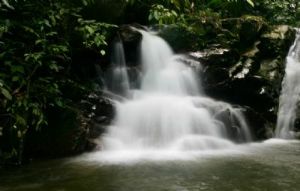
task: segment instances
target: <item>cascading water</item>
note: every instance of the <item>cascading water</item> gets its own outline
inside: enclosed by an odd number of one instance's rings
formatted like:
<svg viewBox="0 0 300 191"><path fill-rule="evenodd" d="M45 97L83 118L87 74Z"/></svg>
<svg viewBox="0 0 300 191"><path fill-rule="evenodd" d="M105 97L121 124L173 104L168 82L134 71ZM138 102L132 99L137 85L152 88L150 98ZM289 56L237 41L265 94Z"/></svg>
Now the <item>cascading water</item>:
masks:
<svg viewBox="0 0 300 191"><path fill-rule="evenodd" d="M240 109L234 108L229 104L224 102L216 101L202 95L199 80L192 69L182 62L179 55L175 55L167 43L159 37L144 31L140 31L143 36L141 44L141 60L143 75L140 89L131 89L132 98L123 102L117 103L116 110L116 116L114 122L109 128L107 134L102 138L103 142L103 150L109 151L118 150L178 150L182 151L191 150L200 150L215 149L229 147L235 144L229 139L233 139L239 142L246 142L251 140L251 136L245 120Z"/></svg>
<svg viewBox="0 0 300 191"><path fill-rule="evenodd" d="M121 40L117 40L113 45L112 63L112 67L109 72L108 79L106 80L106 84L109 90L114 93L122 96L127 97L129 93L130 87L130 85L126 66L126 62L125 57L123 44Z"/></svg>
<svg viewBox="0 0 300 191"><path fill-rule="evenodd" d="M300 92L300 30L297 28L297 33L295 41L289 51L286 61L285 76L283 81L282 90L279 102L279 108L276 128L275 133L275 137L287 139L294 138L294 134L293 130L296 117L297 104L299 100Z"/></svg>

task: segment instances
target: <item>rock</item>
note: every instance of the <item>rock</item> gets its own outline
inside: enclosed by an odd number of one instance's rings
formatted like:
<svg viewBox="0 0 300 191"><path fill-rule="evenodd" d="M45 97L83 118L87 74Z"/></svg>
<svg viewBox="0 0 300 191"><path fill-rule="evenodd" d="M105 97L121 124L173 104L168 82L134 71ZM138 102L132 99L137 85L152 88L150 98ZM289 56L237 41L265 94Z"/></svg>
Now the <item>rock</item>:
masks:
<svg viewBox="0 0 300 191"><path fill-rule="evenodd" d="M98 94L94 93L90 94L87 98L86 103L82 105L81 110L83 113L83 117L85 120L87 124L87 139L91 145L92 143L93 145L93 139L97 138L106 131L106 126L110 125L111 121L114 117L115 113L115 107L113 101L109 98L102 96L106 94L98 92ZM86 100L81 100L84 101Z"/></svg>
<svg viewBox="0 0 300 191"><path fill-rule="evenodd" d="M235 65L230 68L229 69L229 77L232 79L242 79L247 77L254 73L256 71L257 67L259 67L257 63L251 58L245 57L241 57L241 58Z"/></svg>
<svg viewBox="0 0 300 191"><path fill-rule="evenodd" d="M292 28L286 25L280 25L278 26L274 26L269 28L261 35L260 40L261 42L258 48L263 57L274 57L279 56L286 57L287 54L289 49L295 38L295 30Z"/></svg>
<svg viewBox="0 0 300 191"><path fill-rule="evenodd" d="M162 28L160 28L159 36L160 36L167 41L175 52L182 52L191 51L199 49L199 47L203 47L202 42L203 42L199 36L191 31L187 30L187 28L182 26L174 25L170 25L172 26L166 26Z"/></svg>
<svg viewBox="0 0 300 191"><path fill-rule="evenodd" d="M229 33L227 38L228 40L231 34L231 42L232 40L231 46L243 51L252 46L255 41L259 38L263 30L266 26L266 24L262 17L246 15L239 18L235 18L223 19L222 21L222 25L223 29L228 31Z"/></svg>
<svg viewBox="0 0 300 191"><path fill-rule="evenodd" d="M250 126L255 139L258 140L260 140L268 138L272 138L273 136L274 123L270 123L269 120L264 117L259 111L255 111L255 110L249 107L244 107L244 114L247 120L248 125Z"/></svg>
<svg viewBox="0 0 300 191"><path fill-rule="evenodd" d="M226 135L230 140L234 140L236 142L245 142L246 140L246 138L240 133L241 131L240 126L242 125L237 121L239 121L233 113L228 109L227 109L223 111L218 111L218 113L213 116L218 120L221 121L224 126L225 129L226 127Z"/></svg>
<svg viewBox="0 0 300 191"><path fill-rule="evenodd" d="M296 118L294 124L294 129L292 129L296 132L296 136L299 140L300 138L300 104L298 101L297 105L296 114Z"/></svg>
<svg viewBox="0 0 300 191"><path fill-rule="evenodd" d="M121 38L123 43L132 43L137 44L141 41L142 35L138 30L147 30L146 28L141 25L137 24L132 24L130 25L122 25L119 30L120 38Z"/></svg>
<svg viewBox="0 0 300 191"><path fill-rule="evenodd" d="M207 86L211 85L212 86L220 86L218 85L226 83L229 78L229 74L228 69L221 67L214 68L208 67L207 66L203 72L205 75L204 79L203 80L204 82L208 82Z"/></svg>
<svg viewBox="0 0 300 191"><path fill-rule="evenodd" d="M264 138L270 136L269 130L275 127L279 97L281 88L281 84L284 74L284 62L290 46L291 46L295 37L294 29L286 26L277 26L271 27L259 24L261 21L255 21L249 23L240 19L227 22L228 28L233 27L228 24L232 22L238 22L242 26L237 26L236 31L241 31L243 22L247 23L245 27L249 25L256 27L253 32L253 36L248 38L244 37L239 40L238 44L248 44L242 48L234 44L230 47L225 48L219 47L217 52L212 48L210 52L206 52L201 54L196 54L205 68L200 75L203 75L203 83L205 92L212 97L245 107L250 108L252 112L248 112L249 118L254 119L254 124L258 123L255 128L255 135L259 138ZM241 33L238 34L241 38ZM252 43L250 46L250 40ZM257 113L254 115L253 112Z"/></svg>
<svg viewBox="0 0 300 191"><path fill-rule="evenodd" d="M203 51L191 52L190 51L189 55L199 60L203 66L208 66L225 67L227 68L233 65L239 60L240 56L238 52L232 49L224 48L212 47L208 49L204 49Z"/></svg>
<svg viewBox="0 0 300 191"><path fill-rule="evenodd" d="M97 138L106 130L106 126L109 125L114 116L114 103L109 99L104 97L100 91L96 93L92 93L84 97L79 103L67 108L53 108L48 111L48 127L43 128L39 131L35 131L34 129L29 129L25 139L25 158L48 158L68 156L81 153L85 151L94 149L96 146L92 140Z"/></svg>
<svg viewBox="0 0 300 191"><path fill-rule="evenodd" d="M118 32L123 43L125 56L126 60L126 65L129 67L135 67L139 65L139 59L138 54L139 56L138 49L142 38L142 34L136 29L146 29L142 26L137 24L134 24L130 25L124 25L120 27L119 32Z"/></svg>

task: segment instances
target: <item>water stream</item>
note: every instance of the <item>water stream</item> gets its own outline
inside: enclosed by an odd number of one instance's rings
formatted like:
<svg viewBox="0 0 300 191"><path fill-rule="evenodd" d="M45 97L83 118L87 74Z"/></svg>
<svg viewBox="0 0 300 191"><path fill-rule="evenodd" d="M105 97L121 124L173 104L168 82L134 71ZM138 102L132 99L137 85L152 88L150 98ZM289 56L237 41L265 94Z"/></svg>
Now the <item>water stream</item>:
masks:
<svg viewBox="0 0 300 191"><path fill-rule="evenodd" d="M106 81L106 85L109 91L118 95L126 97L128 96L130 87L129 79L126 66L126 61L125 57L123 44L121 40L117 39L114 43L113 45L112 58L112 66L108 72L107 71Z"/></svg>
<svg viewBox="0 0 300 191"><path fill-rule="evenodd" d="M237 142L247 142L251 140L251 134L249 128L240 108L236 108L227 103L214 100L204 95L201 90L201 85L198 78L191 67L182 62L185 58L179 55L175 55L169 45L161 38L145 31L140 31L143 36L141 44L141 61L143 76L141 79L141 87L138 89L130 89L131 99L121 102L117 104L116 115L114 122L108 129L107 134L102 137L103 143L102 142L103 151L129 151L131 156L133 152L158 151L178 151L201 150L220 149L233 146Z"/></svg>
<svg viewBox="0 0 300 191"><path fill-rule="evenodd" d="M279 138L290 139L295 137L293 130L295 122L296 117L296 113L300 94L300 40L300 31L298 28L296 38L294 43L291 47L287 56L286 61L285 76L283 81L282 90L279 102L279 107L277 123L275 134L275 137Z"/></svg>

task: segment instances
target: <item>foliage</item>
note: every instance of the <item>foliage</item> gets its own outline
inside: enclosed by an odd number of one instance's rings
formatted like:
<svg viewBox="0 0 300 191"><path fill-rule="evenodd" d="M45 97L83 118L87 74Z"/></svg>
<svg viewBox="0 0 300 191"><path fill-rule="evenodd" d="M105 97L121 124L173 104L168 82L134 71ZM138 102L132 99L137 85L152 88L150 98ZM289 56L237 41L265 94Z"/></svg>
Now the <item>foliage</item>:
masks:
<svg viewBox="0 0 300 191"><path fill-rule="evenodd" d="M177 15L176 11L165 8L164 6L159 4L154 4L150 10L149 19L150 22L162 24L170 24L175 23L178 16L178 13Z"/></svg>
<svg viewBox="0 0 300 191"><path fill-rule="evenodd" d="M191 17L193 14L210 9L214 12L220 14L224 18L237 17L248 14L252 15L256 15L265 17L267 21L277 24L291 24L299 27L300 13L300 1L296 0L160 0L162 1L154 0L126 0L127 4L131 6L137 4L144 4L144 6L148 6L150 10L149 20L153 23L162 23L166 24L184 22L181 17Z"/></svg>
<svg viewBox="0 0 300 191"><path fill-rule="evenodd" d="M65 97L63 93L64 86L77 86L78 82L74 81L70 72L72 65L72 48L71 44L75 36L79 36L79 40L84 47L94 49L101 54L105 53L104 49L107 45L106 38L109 29L112 25L91 20L86 20L80 15L81 3L77 4L71 1L37 0L32 0L6 1L2 0L0 6L0 61L1 65L0 74L0 119L1 123L0 140L0 155L2 150L7 152L9 157L21 156L22 142L29 128L33 128L37 130L43 127L47 126L47 116L46 111L52 107L67 107L71 100ZM4 139L8 138L15 141L8 145L3 145ZM92 1L83 1L84 5Z"/></svg>
<svg viewBox="0 0 300 191"><path fill-rule="evenodd" d="M211 9L225 17L233 17L240 16L243 14L251 12L255 6L254 1L252 0L162 0L164 1L148 0L144 1L138 0L126 0L130 4L138 4L142 3L150 7L150 12L149 19L151 22L155 21L160 24L163 23L168 24L177 22L176 18L180 18L191 15L200 11L204 11L208 9ZM178 21L180 22L183 20L181 19Z"/></svg>
<svg viewBox="0 0 300 191"><path fill-rule="evenodd" d="M254 3L256 3L256 9L257 13L256 14L262 15L267 18L266 19L272 23L279 24L290 24L296 26L300 26L300 2L297 0L258 0Z"/></svg>
<svg viewBox="0 0 300 191"><path fill-rule="evenodd" d="M105 51L102 46L107 46L106 37L108 34L110 28L115 27L115 25L105 23L101 23L94 20L84 20L83 18L79 18L78 20L78 24L80 24L75 28L79 33L80 31L82 38L83 36L83 44L86 48L99 49L101 54L105 56Z"/></svg>
<svg viewBox="0 0 300 191"><path fill-rule="evenodd" d="M240 16L244 14L250 13L253 7L255 6L253 1L251 0L210 0L208 3L208 7L212 8L213 10L221 12L221 14L225 17L236 17Z"/></svg>

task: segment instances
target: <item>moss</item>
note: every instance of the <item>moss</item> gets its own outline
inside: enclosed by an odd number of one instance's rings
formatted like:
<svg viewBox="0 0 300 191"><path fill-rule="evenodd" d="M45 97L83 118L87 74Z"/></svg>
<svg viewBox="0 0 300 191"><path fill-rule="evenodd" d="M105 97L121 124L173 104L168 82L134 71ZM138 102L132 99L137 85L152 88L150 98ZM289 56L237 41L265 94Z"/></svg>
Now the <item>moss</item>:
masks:
<svg viewBox="0 0 300 191"><path fill-rule="evenodd" d="M289 49L295 38L295 30L292 28L288 26L284 25L280 25L276 26L271 26L261 35L260 40L261 42L258 47L260 50L261 54L268 57L275 57L279 55L279 56L286 57L287 54Z"/></svg>

